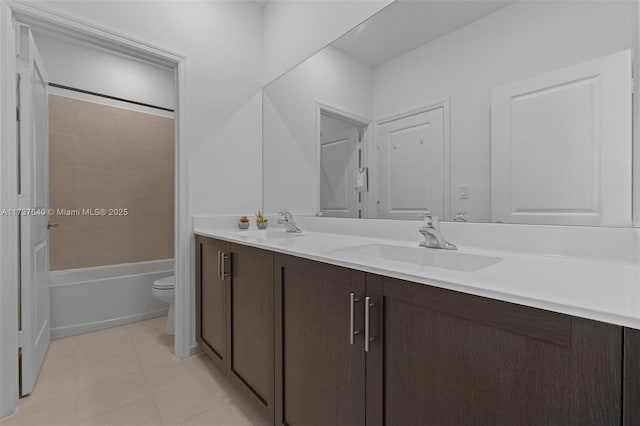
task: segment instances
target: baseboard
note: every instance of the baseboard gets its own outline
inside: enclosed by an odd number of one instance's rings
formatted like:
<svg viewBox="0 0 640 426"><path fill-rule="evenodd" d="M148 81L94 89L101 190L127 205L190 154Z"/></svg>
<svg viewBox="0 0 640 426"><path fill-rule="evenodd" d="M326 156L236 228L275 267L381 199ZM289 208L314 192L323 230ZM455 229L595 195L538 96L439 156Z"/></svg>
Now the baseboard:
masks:
<svg viewBox="0 0 640 426"><path fill-rule="evenodd" d="M204 352L203 351L199 345L200 344L196 344L192 346L190 350L190 356L194 356Z"/></svg>
<svg viewBox="0 0 640 426"><path fill-rule="evenodd" d="M151 311L123 317L101 321L79 324L63 327L51 328L51 339L57 339L91 332L122 325L166 315L169 309L167 308Z"/></svg>

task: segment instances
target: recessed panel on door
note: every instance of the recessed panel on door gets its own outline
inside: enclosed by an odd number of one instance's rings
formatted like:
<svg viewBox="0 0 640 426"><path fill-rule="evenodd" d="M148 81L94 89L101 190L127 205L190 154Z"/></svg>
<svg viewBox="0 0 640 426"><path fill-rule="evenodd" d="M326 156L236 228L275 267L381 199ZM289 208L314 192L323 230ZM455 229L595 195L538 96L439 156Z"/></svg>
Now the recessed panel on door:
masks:
<svg viewBox="0 0 640 426"><path fill-rule="evenodd" d="M343 119L327 115L321 113L320 120L321 131L320 162L320 211L324 216L339 217L358 217L359 196L355 189L355 171L360 165L360 139L361 129L359 125Z"/></svg>
<svg viewBox="0 0 640 426"><path fill-rule="evenodd" d="M513 156L515 176L512 196L514 201L513 213L557 212L598 214L600 201L600 183L598 177L598 154L601 147L597 124L600 111L599 79L589 78L513 97L511 106L513 117Z"/></svg>
<svg viewBox="0 0 640 426"><path fill-rule="evenodd" d="M440 217L445 217L446 205L445 194L447 190L445 180L448 166L445 160L446 141L444 127L444 106L423 112L406 115L379 123L378 132L378 148L380 175L379 180L379 193L378 214L380 218L401 219L417 219L421 213L430 212Z"/></svg>
<svg viewBox="0 0 640 426"><path fill-rule="evenodd" d="M395 212L428 210L431 196L428 174L419 172L424 168L424 163L428 163L431 152L430 148L431 142L431 129L430 122L416 126L395 130L389 133L389 143L387 147L389 162L389 195L390 211Z"/></svg>

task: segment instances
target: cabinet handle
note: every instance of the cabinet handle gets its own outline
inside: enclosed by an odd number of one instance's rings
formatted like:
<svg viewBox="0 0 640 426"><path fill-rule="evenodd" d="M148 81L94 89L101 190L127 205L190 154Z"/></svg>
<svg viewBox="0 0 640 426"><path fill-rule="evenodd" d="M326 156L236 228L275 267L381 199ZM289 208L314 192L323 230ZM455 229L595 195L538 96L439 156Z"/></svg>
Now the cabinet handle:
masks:
<svg viewBox="0 0 640 426"><path fill-rule="evenodd" d="M355 330L355 303L360 301L361 299L355 297L355 293L350 291L350 323L349 334L350 344L353 346L355 338L354 340L355 335L359 334L361 330Z"/></svg>
<svg viewBox="0 0 640 426"><path fill-rule="evenodd" d="M370 337L370 308L376 305L372 301L371 303L371 298L367 296L365 299L365 331L364 329L365 337L365 352L369 352L370 347L370 343L376 339Z"/></svg>
<svg viewBox="0 0 640 426"><path fill-rule="evenodd" d="M218 274L218 278L221 279L222 279L222 261L221 263L222 257L222 252L220 251L218 251L218 269L217 267Z"/></svg>
<svg viewBox="0 0 640 426"><path fill-rule="evenodd" d="M228 257L224 252L221 252L221 266L222 264L221 271L221 279L224 280L229 275L226 271L226 261Z"/></svg>

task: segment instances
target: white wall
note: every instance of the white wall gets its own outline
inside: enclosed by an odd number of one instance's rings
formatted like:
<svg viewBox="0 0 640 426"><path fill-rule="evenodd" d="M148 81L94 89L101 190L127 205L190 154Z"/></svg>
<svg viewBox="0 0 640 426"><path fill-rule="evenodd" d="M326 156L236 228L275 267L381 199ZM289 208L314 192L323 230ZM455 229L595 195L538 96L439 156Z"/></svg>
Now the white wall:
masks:
<svg viewBox="0 0 640 426"><path fill-rule="evenodd" d="M189 211L180 213L188 216L196 214L248 214L261 206L261 185L262 155L260 94L262 83L262 9L257 3L245 1L218 1L214 2L184 1L149 2L145 1L63 1L36 1L37 7L83 22L89 23L112 32L184 55L185 103L181 119L187 137L181 141L188 153L189 171ZM191 286L188 308L192 317L191 343L195 345L194 310L193 291ZM189 240L179 242L184 247L189 247L192 236L184 236Z"/></svg>
<svg viewBox="0 0 640 426"><path fill-rule="evenodd" d="M171 109L175 109L175 74L173 70L146 62L118 53L86 44L67 37L35 29L34 38L49 78L50 82L81 89Z"/></svg>
<svg viewBox="0 0 640 426"><path fill-rule="evenodd" d="M318 148L316 122L316 100L363 118L371 117L372 97L372 68L329 46L265 88L264 93L264 162L265 166L263 180L265 214L273 214L284 209L296 214L317 214L317 190L318 186L317 157Z"/></svg>
<svg viewBox="0 0 640 426"><path fill-rule="evenodd" d="M473 23L378 67L374 71L374 115L376 119L392 115L446 98L451 98L451 213L468 211L472 221L490 221L490 108L491 88L632 47L634 8L633 2L587 2L519 2ZM457 199L458 185L470 185L469 199Z"/></svg>
<svg viewBox="0 0 640 426"><path fill-rule="evenodd" d="M202 2L198 1L169 1L159 2L137 1L38 1L39 6L110 30L182 54L186 57L186 126L191 175L190 184L191 214L245 213L254 211L261 204L261 188L259 182L261 171L261 134L254 129L260 125L260 109L255 107L255 98L261 87L261 66L262 8L254 2L232 1ZM235 190L229 190L232 182Z"/></svg>
<svg viewBox="0 0 640 426"><path fill-rule="evenodd" d="M263 34L264 62L264 82L267 84L311 55L329 44L394 1L394 0L341 1L313 0L304 1L286 0L268 1L264 7L264 30Z"/></svg>

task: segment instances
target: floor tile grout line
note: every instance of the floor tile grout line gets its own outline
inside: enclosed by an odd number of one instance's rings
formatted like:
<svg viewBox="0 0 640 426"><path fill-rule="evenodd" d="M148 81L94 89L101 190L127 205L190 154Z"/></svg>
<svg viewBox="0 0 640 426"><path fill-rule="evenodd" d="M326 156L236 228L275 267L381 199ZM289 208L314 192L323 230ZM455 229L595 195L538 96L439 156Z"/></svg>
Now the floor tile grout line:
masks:
<svg viewBox="0 0 640 426"><path fill-rule="evenodd" d="M128 372L129 373L123 373L108 377L100 379L94 382L90 383L91 386L103 383L104 382L110 380L121 378L132 373ZM119 354L114 354L107 357L102 357L94 360L96 363L117 357L125 356L125 353L117 353ZM76 378L78 382L77 385L77 390L80 391L80 384L79 382L82 376L81 372L76 370ZM138 360L137 354L135 351L135 346L131 343L132 348L134 352L133 354L137 362ZM112 330L123 327L127 327L126 326L121 326L109 329ZM129 338L130 343L132 341L127 329L127 335Z"/></svg>
<svg viewBox="0 0 640 426"><path fill-rule="evenodd" d="M128 405L141 401L147 395L144 395L140 398L125 404L114 407L102 413L100 413L85 419L80 419L79 406L78 408L79 396L79 382L76 386L77 397L76 395L76 423L79 424L95 417L101 416L122 408ZM146 380L142 366L135 350L135 346L128 328L127 329L127 324L119 327L115 327L110 330L112 330L123 327L134 352L135 357L141 373L143 381L149 390L149 395L151 394L149 385ZM124 373L118 375L103 379L89 385L90 386L94 386L99 385L109 380L115 380L123 378L131 373ZM100 360L106 360L107 358L111 358L122 355L120 354L109 357L105 357ZM81 379L79 374L76 379L78 381Z"/></svg>
<svg viewBox="0 0 640 426"><path fill-rule="evenodd" d="M158 418L160 422L164 424L158 404L155 395L152 391L150 383L145 371L144 366L140 357L139 353L138 348L135 344L134 340L129 327L127 327L127 331L135 352L137 361L140 366L143 376L144 380L147 385L149 389L151 401L153 405Z"/></svg>
<svg viewBox="0 0 640 426"><path fill-rule="evenodd" d="M88 420L91 418L109 413L110 412L120 409L130 404L138 402L142 400L146 397L151 395L150 393L148 394L144 394L140 395L140 397L126 403L112 407L109 409L103 412L99 413L94 416L82 419L79 418L79 412L76 417L77 418L77 422L80 423ZM121 376L117 378L121 378L126 376ZM144 374L143 376L143 381L144 379ZM146 385L146 380L145 383Z"/></svg>
<svg viewBox="0 0 640 426"><path fill-rule="evenodd" d="M186 423L195 418L211 410L213 410L216 408L214 407L210 407L202 411L197 413L181 421L181 423ZM167 426L172 426L170 425L164 425Z"/></svg>
<svg viewBox="0 0 640 426"><path fill-rule="evenodd" d="M98 414L89 418L82 420L76 420L76 425L93 420L106 415L126 408L135 404L137 404L144 400L144 398L150 397L150 395L149 395L142 398L128 403L118 407L112 409L103 413ZM157 409L154 403L154 409L156 409L156 413L158 414L158 419L159 417L159 413L157 413Z"/></svg>
<svg viewBox="0 0 640 426"><path fill-rule="evenodd" d="M62 385L73 392L65 404L65 424L78 425L120 412L126 413L140 403L146 414L166 426L175 426L175 423L187 423L211 410L217 418L219 409L221 415L232 414L239 423L250 425L262 425L254 422L253 412L245 411L248 407L238 401L234 386L227 382L222 383L216 373L212 378L214 387L209 385L209 380L201 380L210 376L204 373L209 369L206 355L200 354L202 359L195 362L180 359L170 365L180 369L175 377L185 381L163 380L159 375L160 383L170 386L154 392L152 386L154 376L147 374L147 370L156 365L156 359L160 366L169 359L164 352L170 344L163 330L154 323L150 323L147 327L138 328L132 324L114 327L115 333L102 334L95 341L93 337L78 339L71 339L60 346L61 362L57 359L52 365L57 367L51 381L46 383L45 398L49 400L49 394L59 393ZM189 409L181 413L185 418L175 422L163 418L160 408L163 400L160 395L165 395L164 399L180 398L180 393L198 384L204 386L208 398L216 400L220 404L205 404L199 405L202 409ZM119 398L104 404L94 404L105 391L110 393L117 392L129 381L117 382L130 374L141 375L142 380L135 379L136 389L139 385L141 390L131 389L131 398ZM20 418L7 423L20 425L34 424L34 413L39 417L58 413L60 406L55 404L46 408L50 413L33 411L30 403L26 411L16 412ZM115 348L91 348L92 343L106 341L111 344L110 339L119 336L116 345L123 347L128 346L127 351L112 353ZM92 388L110 380L116 380L112 387L109 383L103 388L95 388L95 394L88 399L82 397L81 388L91 392ZM91 369L101 370L109 367L108 377L97 379L104 372L98 371L96 375ZM156 348L163 351L158 358L151 338L155 336ZM97 360L92 358L103 353L111 353ZM165 394L178 386L184 386L171 393ZM151 365L147 365L144 360L147 355ZM70 360L72 365L66 369L58 367L69 365ZM80 419L81 412L85 412L84 418ZM125 363L120 365L120 356ZM127 420L120 416L125 425ZM73 377L65 376L73 373Z"/></svg>

